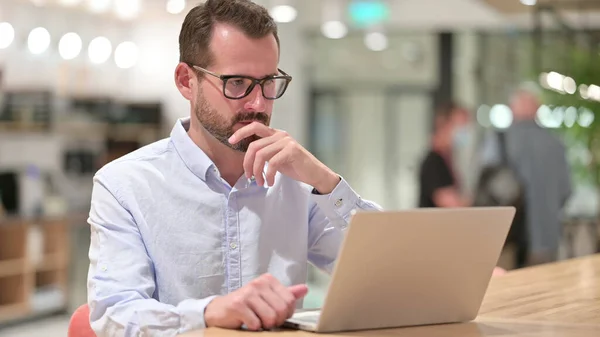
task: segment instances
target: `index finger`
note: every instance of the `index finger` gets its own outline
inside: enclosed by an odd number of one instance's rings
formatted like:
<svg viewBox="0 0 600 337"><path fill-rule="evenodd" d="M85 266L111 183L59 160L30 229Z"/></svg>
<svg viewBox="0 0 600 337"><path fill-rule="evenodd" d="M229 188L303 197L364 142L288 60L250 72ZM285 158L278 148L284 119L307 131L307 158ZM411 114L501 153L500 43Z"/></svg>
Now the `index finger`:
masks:
<svg viewBox="0 0 600 337"><path fill-rule="evenodd" d="M270 283L271 287L276 294L283 300L286 305L288 310L287 317L288 318L294 314L296 302L296 299L292 292L277 281Z"/></svg>
<svg viewBox="0 0 600 337"><path fill-rule="evenodd" d="M229 143L234 144L241 140L251 136L256 135L262 138L271 136L271 135L275 134L275 130L259 122L253 122L248 125L241 128L237 131L229 138Z"/></svg>

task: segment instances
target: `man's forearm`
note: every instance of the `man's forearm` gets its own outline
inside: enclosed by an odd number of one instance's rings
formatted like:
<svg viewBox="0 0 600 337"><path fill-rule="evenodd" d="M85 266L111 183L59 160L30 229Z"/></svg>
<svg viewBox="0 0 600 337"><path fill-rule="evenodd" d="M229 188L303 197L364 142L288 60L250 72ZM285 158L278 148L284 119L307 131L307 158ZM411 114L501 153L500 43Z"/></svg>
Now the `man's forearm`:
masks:
<svg viewBox="0 0 600 337"><path fill-rule="evenodd" d="M206 327L204 319L204 311L206 307L214 297L197 300L193 299L183 301L176 306L161 303L153 299L141 299L130 301L124 300L111 304L109 299L101 300L91 300L90 305L91 326L98 337L131 337L145 335L174 336L178 334Z"/></svg>
<svg viewBox="0 0 600 337"><path fill-rule="evenodd" d="M436 190L433 195L433 200L436 206L439 207L453 208L462 207L467 207L471 205L471 201L466 198L463 198L454 187L444 187Z"/></svg>
<svg viewBox="0 0 600 337"><path fill-rule="evenodd" d="M375 203L361 198L349 185L342 177L341 180L331 194L323 195L311 195L314 203L310 211L309 218L308 257L310 262L318 268L328 273L332 272L339 249L343 239L345 229L348 227L353 211L382 211L381 207Z"/></svg>

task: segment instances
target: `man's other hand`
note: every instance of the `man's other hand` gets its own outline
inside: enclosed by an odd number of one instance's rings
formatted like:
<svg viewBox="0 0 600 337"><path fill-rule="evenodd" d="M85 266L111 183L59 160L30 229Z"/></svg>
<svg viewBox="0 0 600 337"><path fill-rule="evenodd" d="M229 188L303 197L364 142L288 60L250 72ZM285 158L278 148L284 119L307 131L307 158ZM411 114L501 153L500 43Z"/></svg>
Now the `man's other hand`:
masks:
<svg viewBox="0 0 600 337"><path fill-rule="evenodd" d="M297 285L285 288L273 275L265 274L239 289L227 295L213 299L206 308L204 316L207 327L217 327L229 329L237 329L244 325L250 330L269 329L280 326L294 314L296 302L307 294L308 290L307 285Z"/></svg>

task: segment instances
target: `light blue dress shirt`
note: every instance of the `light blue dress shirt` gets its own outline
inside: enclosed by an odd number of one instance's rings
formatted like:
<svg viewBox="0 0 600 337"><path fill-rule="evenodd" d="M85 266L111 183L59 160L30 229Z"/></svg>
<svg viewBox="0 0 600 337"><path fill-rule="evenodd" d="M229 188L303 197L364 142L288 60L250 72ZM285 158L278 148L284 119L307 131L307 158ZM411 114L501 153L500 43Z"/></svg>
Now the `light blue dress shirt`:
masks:
<svg viewBox="0 0 600 337"><path fill-rule="evenodd" d="M329 196L311 194L311 187L278 173L273 187L260 186L242 176L232 188L221 178L216 167L207 156L188 136L189 118L176 122L169 138L153 143L112 162L99 170L95 176L89 218L91 228L90 265L88 279L88 302L91 312L91 324L98 336L169 336L205 327L203 314L206 306L214 297L234 291L264 273L270 273L286 286L307 282L307 261L327 272L331 272L352 210L380 210L378 205L360 198L343 179Z"/></svg>

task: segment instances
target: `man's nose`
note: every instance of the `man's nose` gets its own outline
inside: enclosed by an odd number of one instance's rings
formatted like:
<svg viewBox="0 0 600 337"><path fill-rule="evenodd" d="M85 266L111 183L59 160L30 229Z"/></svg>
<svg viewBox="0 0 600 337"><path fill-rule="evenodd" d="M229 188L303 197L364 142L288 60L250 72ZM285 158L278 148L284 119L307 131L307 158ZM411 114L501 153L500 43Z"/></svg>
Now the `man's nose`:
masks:
<svg viewBox="0 0 600 337"><path fill-rule="evenodd" d="M248 111L263 112L266 110L266 100L262 93L262 88L258 84L253 88L252 92L248 95L248 99L245 105L245 109Z"/></svg>

